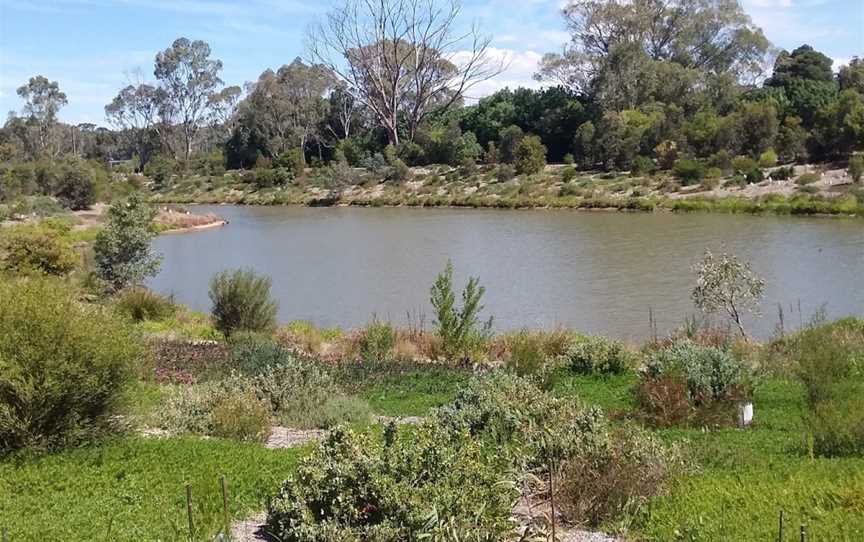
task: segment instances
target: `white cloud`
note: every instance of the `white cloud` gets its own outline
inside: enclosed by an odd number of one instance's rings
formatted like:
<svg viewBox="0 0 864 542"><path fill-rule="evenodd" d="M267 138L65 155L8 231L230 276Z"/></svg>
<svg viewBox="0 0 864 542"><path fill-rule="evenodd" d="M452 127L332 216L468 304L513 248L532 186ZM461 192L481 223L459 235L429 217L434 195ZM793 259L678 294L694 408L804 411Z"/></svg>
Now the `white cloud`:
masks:
<svg viewBox="0 0 864 542"><path fill-rule="evenodd" d="M490 48L487 53L495 61L503 62L506 67L504 71L495 77L477 84L468 91L466 98L470 102L491 94L506 87L514 88L519 87L538 88L543 85L533 78L543 54L532 50L526 51L516 51L511 49L497 48ZM459 52L454 55L453 60L458 63L470 56L470 52Z"/></svg>
<svg viewBox="0 0 864 542"><path fill-rule="evenodd" d="M836 74L842 66L849 64L851 57L833 57L832 69Z"/></svg>

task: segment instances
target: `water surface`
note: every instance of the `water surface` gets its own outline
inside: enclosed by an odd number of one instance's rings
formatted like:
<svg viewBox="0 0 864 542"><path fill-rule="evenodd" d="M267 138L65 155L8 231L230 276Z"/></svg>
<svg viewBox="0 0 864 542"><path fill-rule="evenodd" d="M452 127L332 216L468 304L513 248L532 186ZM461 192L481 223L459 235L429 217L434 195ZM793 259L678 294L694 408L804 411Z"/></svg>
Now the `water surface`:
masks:
<svg viewBox="0 0 864 542"><path fill-rule="evenodd" d="M449 258L456 268L455 279L460 288L469 274L478 276L486 289L485 314L494 315L496 329L562 326L634 340L650 336L649 307L662 333L681 324L686 315L695 313L689 295L695 278L691 268L707 246L717 251L724 247L749 260L768 283L762 318L749 323L754 332L764 338L777 326L778 303L783 305L788 326L799 324L823 306L830 317L864 313L864 220L705 214L639 214L536 210L517 211L464 209L352 208L201 206L201 212L215 212L230 221L224 228L160 236L154 245L165 257L160 274L149 283L157 291L174 294L179 301L206 312L210 307L207 291L209 277L223 269L250 267L272 278L281 321L304 319L325 326L354 327L368 322L373 314L403 324L409 312L433 325L428 298L430 284Z"/></svg>

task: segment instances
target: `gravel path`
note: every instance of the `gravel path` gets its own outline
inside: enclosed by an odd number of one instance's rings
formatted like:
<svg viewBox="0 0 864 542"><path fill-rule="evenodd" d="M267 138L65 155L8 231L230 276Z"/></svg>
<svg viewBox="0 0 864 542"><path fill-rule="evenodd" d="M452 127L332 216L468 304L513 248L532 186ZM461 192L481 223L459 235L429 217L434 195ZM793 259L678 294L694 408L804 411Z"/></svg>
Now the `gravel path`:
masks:
<svg viewBox="0 0 864 542"><path fill-rule="evenodd" d="M307 430L293 429L279 426L275 426L271 428L271 433L264 446L271 449L296 447L305 445L305 444L323 439L328 432L324 430Z"/></svg>

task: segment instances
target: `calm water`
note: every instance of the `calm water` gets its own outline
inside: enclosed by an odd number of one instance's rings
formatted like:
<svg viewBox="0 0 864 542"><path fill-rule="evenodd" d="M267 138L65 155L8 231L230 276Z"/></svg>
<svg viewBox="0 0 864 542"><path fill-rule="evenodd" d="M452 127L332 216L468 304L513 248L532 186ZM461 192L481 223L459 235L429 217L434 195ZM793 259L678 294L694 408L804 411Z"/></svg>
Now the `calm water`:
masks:
<svg viewBox="0 0 864 542"><path fill-rule="evenodd" d="M431 326L430 285L449 257L454 262L459 289L468 275L477 275L486 288L485 313L495 315L496 329L563 326L635 340L649 336L649 307L653 310L661 332L680 325L686 315L694 312L689 295L695 277L691 269L706 247L719 250L723 246L749 260L768 283L762 317L750 324L757 335L768 336L777 324L777 303L784 304L788 326L807 318L824 305L829 316L864 315L864 222L859 220L717 215L628 214L538 210L534 211L201 206L231 221L225 228L158 237L154 245L165 257L161 272L149 285L199 310L209 311L208 279L219 270L249 266L272 277L274 295L280 300L279 320L305 319L320 325L350 327L367 323L373 315L404 324L408 312L424 315L427 328Z"/></svg>

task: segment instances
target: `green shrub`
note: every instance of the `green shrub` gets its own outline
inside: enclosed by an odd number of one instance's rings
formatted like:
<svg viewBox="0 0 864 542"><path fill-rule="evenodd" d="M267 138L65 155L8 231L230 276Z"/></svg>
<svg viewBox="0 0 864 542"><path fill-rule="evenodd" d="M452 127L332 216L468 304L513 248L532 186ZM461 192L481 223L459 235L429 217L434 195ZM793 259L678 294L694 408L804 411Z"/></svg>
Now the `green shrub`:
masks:
<svg viewBox="0 0 864 542"><path fill-rule="evenodd" d="M685 158L681 158L676 161L673 168L673 172L678 178L682 180L682 184L686 185L695 184L703 178L705 174L705 166L700 162L696 160Z"/></svg>
<svg viewBox="0 0 864 542"><path fill-rule="evenodd" d="M491 331L492 317L480 327L477 317L484 307L480 303L486 289L479 285L479 280L475 277L470 278L462 293L463 306L457 309L452 277L453 273L453 265L449 260L444 271L438 275L430 293L430 300L436 315L436 332L442 342L443 353L449 357L469 357L473 346L485 342Z"/></svg>
<svg viewBox="0 0 864 542"><path fill-rule="evenodd" d="M249 379L245 386L254 389L258 397L268 403L274 418L284 425L296 428L327 428L343 422L369 422L370 412L368 405L361 400L347 397L324 366L314 361L299 358L284 347L268 339L252 336L235 342L232 355L233 366Z"/></svg>
<svg viewBox="0 0 864 542"><path fill-rule="evenodd" d="M277 184L276 180L277 176L276 171L272 169L256 169L254 172L254 184L259 189L264 189L272 187Z"/></svg>
<svg viewBox="0 0 864 542"><path fill-rule="evenodd" d="M399 431L393 426L386 428L383 442L342 428L333 431L284 483L268 506L267 531L279 539L287 541L362 540L390 541L403 540L451 540L451 532L467 540L503 540L513 527L509 520L511 504L516 495L514 488L490 463L478 444L463 435L450 435L431 423L406 431Z"/></svg>
<svg viewBox="0 0 864 542"><path fill-rule="evenodd" d="M64 235L64 230L38 225L23 225L0 230L0 260L3 268L14 273L25 274L35 273L62 276L66 275L74 270L80 258L72 245Z"/></svg>
<svg viewBox="0 0 864 542"><path fill-rule="evenodd" d="M410 179L411 175L411 169L399 158L395 158L391 163L388 172L386 176L386 180L401 183Z"/></svg>
<svg viewBox="0 0 864 542"><path fill-rule="evenodd" d="M628 370L631 364L631 357L621 342L598 336L590 336L573 341L566 351L563 357L565 362L572 372L579 374L620 374Z"/></svg>
<svg viewBox="0 0 864 542"><path fill-rule="evenodd" d="M236 370L243 375L251 377L257 376L272 367L293 363L296 357L292 352L266 335L262 334L246 332L238 332L231 337L231 358L232 368Z"/></svg>
<svg viewBox="0 0 864 542"><path fill-rule="evenodd" d="M650 157L640 155L635 157L631 165L630 174L632 176L638 176L649 175L655 172L657 167L654 162Z"/></svg>
<svg viewBox="0 0 864 542"><path fill-rule="evenodd" d="M141 340L126 323L105 309L79 303L67 284L44 279L0 281L0 453L27 447L53 448L84 441L105 427L105 422L117 404L134 369L140 368L145 358Z"/></svg>
<svg viewBox="0 0 864 542"><path fill-rule="evenodd" d="M252 389L236 393L224 395L218 398L211 411L212 436L250 442L264 442L270 434L270 409L268 404L257 397Z"/></svg>
<svg viewBox="0 0 864 542"><path fill-rule="evenodd" d="M737 156L731 160L731 168L733 172L744 175L751 170L758 168L758 162L747 156Z"/></svg>
<svg viewBox="0 0 864 542"><path fill-rule="evenodd" d="M814 327L805 330L788 340L789 355L797 362L797 374L806 387L809 411L805 419L808 432L812 435L814 451L820 455L831 456L864 455L864 352L864 320L846 319L831 324Z"/></svg>
<svg viewBox="0 0 864 542"><path fill-rule="evenodd" d="M87 209L96 202L96 183L93 171L84 161L72 159L64 161L59 168L60 181L56 191L57 198L64 206L74 210Z"/></svg>
<svg viewBox="0 0 864 542"><path fill-rule="evenodd" d="M107 211L107 223L97 236L94 244L95 270L99 278L107 283L113 290L119 290L127 286L140 284L146 277L155 275L161 263L161 258L152 253L151 242L155 234L152 227L152 221L156 212L136 193L125 200L113 203Z"/></svg>
<svg viewBox="0 0 864 542"><path fill-rule="evenodd" d="M719 168L722 172L727 172L733 169L733 158L728 150L723 149L708 157L707 161L710 166Z"/></svg>
<svg viewBox="0 0 864 542"><path fill-rule="evenodd" d="M514 168L508 164L500 164L496 170L496 179L500 182L505 182L510 180L514 178L516 173Z"/></svg>
<svg viewBox="0 0 864 542"><path fill-rule="evenodd" d="M294 177L302 177L305 169L305 159L302 152L299 148L293 148L275 157L272 162L272 167L280 168L284 168L291 171Z"/></svg>
<svg viewBox="0 0 864 542"><path fill-rule="evenodd" d="M221 405L223 410L219 430L227 432L232 424L235 434L242 434L235 419L232 423L230 418L236 415L236 396L241 396L240 401L251 398L246 395L250 389L249 381L235 375L222 380L190 385L181 385L171 388L167 398L159 410L155 422L161 428L174 435L190 434L216 436L216 432L213 415L216 408ZM267 413L269 418L269 408Z"/></svg>
<svg viewBox="0 0 864 542"><path fill-rule="evenodd" d="M786 166L784 167L780 167L770 172L770 177L775 180L786 180L791 179L794 175L794 166Z"/></svg>
<svg viewBox="0 0 864 542"><path fill-rule="evenodd" d="M372 410L368 403L359 397L341 394L331 395L314 413L309 413L305 420L303 425L307 427L329 429L341 424L368 424L372 419Z"/></svg>
<svg viewBox="0 0 864 542"><path fill-rule="evenodd" d="M764 181L764 175L761 169L757 168L754 168L745 173L745 180L747 184L755 184Z"/></svg>
<svg viewBox="0 0 864 542"><path fill-rule="evenodd" d="M760 154L758 163L760 168L768 168L773 167L777 165L778 159L777 153L773 149L769 149Z"/></svg>
<svg viewBox="0 0 864 542"><path fill-rule="evenodd" d="M119 311L137 322L148 320L156 321L169 318L176 313L177 307L172 298L163 296L144 288L132 288L123 291L117 298L116 306Z"/></svg>
<svg viewBox="0 0 864 542"><path fill-rule="evenodd" d="M561 180L564 184L568 184L576 178L578 172L577 172L576 168L572 166L564 167L561 174Z"/></svg>
<svg viewBox="0 0 864 542"><path fill-rule="evenodd" d="M744 363L726 351L718 348L702 346L686 340L680 340L665 348L657 351L648 357L643 368L643 377L651 379L667 376L682 376L686 382L688 395L691 402L696 405L725 400L736 400L749 393L749 375Z"/></svg>
<svg viewBox="0 0 864 542"><path fill-rule="evenodd" d="M532 135L525 135L516 146L514 152L514 162L517 173L521 175L529 175L541 172L544 168L546 164L546 155L547 149L542 143L539 137Z"/></svg>
<svg viewBox="0 0 864 542"><path fill-rule="evenodd" d="M146 177L150 178L153 183L153 187L157 190L162 190L170 187L171 178L177 166L173 160L157 155L150 159L145 166L143 172Z"/></svg>
<svg viewBox="0 0 864 542"><path fill-rule="evenodd" d="M361 359L366 362L370 362L386 360L390 357L392 348L395 342L395 335L392 326L388 323L375 320L366 327L360 339L359 349Z"/></svg>
<svg viewBox="0 0 864 542"><path fill-rule="evenodd" d="M563 157L563 163L567 165L572 165L575 163L575 159L573 154L571 153L566 153Z"/></svg>
<svg viewBox="0 0 864 542"><path fill-rule="evenodd" d="M855 183L861 182L862 176L864 176L864 154L856 153L849 158L848 169L848 173Z"/></svg>
<svg viewBox="0 0 864 542"><path fill-rule="evenodd" d="M259 276L251 269L224 271L216 274L210 281L209 296L212 303L211 313L213 317L215 327L227 337L237 331L246 331L259 332L272 331L276 325L276 313L279 305L270 295L271 279Z"/></svg>
<svg viewBox="0 0 864 542"><path fill-rule="evenodd" d="M801 185L807 185L812 184L817 182L821 179L821 175L818 173L807 172L809 173L804 173L798 176L796 180L796 184Z"/></svg>
<svg viewBox="0 0 864 542"><path fill-rule="evenodd" d="M607 422L601 411L595 407L584 408L571 400L559 399L540 389L533 379L499 371L473 379L458 392L452 403L435 411L432 418L455 433L467 432L477 439L489 443L499 457L522 469L545 469L551 456L567 459L585 446L590 446L605 434Z"/></svg>

